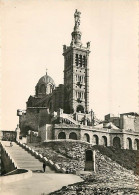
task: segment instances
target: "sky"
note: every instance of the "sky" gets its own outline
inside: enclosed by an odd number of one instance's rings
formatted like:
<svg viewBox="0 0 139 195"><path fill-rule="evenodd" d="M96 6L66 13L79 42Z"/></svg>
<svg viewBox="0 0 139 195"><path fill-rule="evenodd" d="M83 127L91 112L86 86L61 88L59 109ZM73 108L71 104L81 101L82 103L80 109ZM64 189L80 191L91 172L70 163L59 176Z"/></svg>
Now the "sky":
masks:
<svg viewBox="0 0 139 195"><path fill-rule="evenodd" d="M82 33L82 42L85 47L87 41L91 41L91 51L89 59L89 91L90 109L93 109L97 118L103 119L105 114L112 113L116 114L127 112L138 112L138 53L138 11L139 6L137 0L67 0L30 0L26 1L22 0L0 0L0 43L1 47L0 76L1 91L0 98L0 106L1 110L0 117L0 129L14 130L19 121L16 115L17 109L26 109L26 103L29 96L35 94L35 86L40 78L45 74L47 68L48 75L52 77L57 85L63 82L64 59L62 53L64 44L70 45L71 39L71 35L74 25L74 13L77 8L81 13L81 20L80 29Z"/></svg>

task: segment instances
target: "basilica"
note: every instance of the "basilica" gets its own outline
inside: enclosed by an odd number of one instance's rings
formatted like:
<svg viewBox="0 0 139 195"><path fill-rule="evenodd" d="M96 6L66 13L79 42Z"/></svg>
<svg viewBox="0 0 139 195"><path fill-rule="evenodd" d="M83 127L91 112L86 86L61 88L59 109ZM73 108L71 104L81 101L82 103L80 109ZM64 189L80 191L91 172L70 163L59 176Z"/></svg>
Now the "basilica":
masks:
<svg viewBox="0 0 139 195"><path fill-rule="evenodd" d="M26 110L22 110L18 109L17 114L19 117L19 125L21 132L21 136L26 136L30 131L35 132L41 141L53 140L58 139L66 139L79 140L87 142L94 145L114 146L115 147L127 149L135 149L135 150L139 148L139 115L133 112L121 114L120 116L116 117L111 114L106 115L103 122L98 120L94 115L93 110L89 110L89 64L90 44L88 41L84 47L81 40L82 34L80 30L80 18L81 14L77 9L74 14L74 26L72 34L71 42L69 46L65 45L63 46L64 68L64 84L60 84L56 87L54 80L48 75L46 70L45 75L40 78L35 87L35 95L31 95L28 99L26 106Z"/></svg>

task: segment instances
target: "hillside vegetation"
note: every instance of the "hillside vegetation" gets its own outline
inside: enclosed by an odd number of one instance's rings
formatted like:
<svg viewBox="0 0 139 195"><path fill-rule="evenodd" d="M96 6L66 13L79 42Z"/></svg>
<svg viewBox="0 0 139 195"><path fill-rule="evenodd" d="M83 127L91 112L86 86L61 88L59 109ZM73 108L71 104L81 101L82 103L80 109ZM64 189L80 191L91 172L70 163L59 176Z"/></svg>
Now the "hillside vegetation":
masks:
<svg viewBox="0 0 139 195"><path fill-rule="evenodd" d="M98 150L101 154L106 156L110 158L113 162L114 161L123 167L129 170L133 170L136 174L139 174L139 151L132 150L118 149L113 147L109 147L99 146L98 145L92 146L88 143L77 141L70 141L64 140L66 141L53 141L42 143L43 144L38 143L28 144L40 153L55 162L57 162L61 165L63 163L68 167L73 163L78 164L78 162L84 160L84 154L86 149L92 149Z"/></svg>
<svg viewBox="0 0 139 195"><path fill-rule="evenodd" d="M47 158L58 164L62 167L76 171L84 180L84 182L71 185L62 187L64 188L55 192L51 193L51 195L93 195L122 195L126 195L133 194L131 195L139 194L139 177L134 175L133 172L137 173L139 151L117 149L112 147L97 146L93 146L88 143L77 141L65 140L67 141L61 140L63 141L52 141L41 144L30 144L30 146ZM82 171L77 170L84 170L85 162L84 164L85 158L85 151L89 149L96 150L96 165L97 169L96 173L91 171L90 174L86 174ZM45 191L44 194L45 195Z"/></svg>

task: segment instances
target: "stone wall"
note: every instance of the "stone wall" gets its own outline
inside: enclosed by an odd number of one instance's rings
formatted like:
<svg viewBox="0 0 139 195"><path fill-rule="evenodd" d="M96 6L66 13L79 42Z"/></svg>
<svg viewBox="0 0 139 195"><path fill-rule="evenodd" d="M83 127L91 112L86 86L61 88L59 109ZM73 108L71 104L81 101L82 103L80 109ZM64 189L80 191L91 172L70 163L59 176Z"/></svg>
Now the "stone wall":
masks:
<svg viewBox="0 0 139 195"><path fill-rule="evenodd" d="M62 108L63 110L64 106L64 85L62 84L61 83L58 87L57 86L53 92L51 101L52 103L52 107L51 111L58 111L59 108Z"/></svg>
<svg viewBox="0 0 139 195"><path fill-rule="evenodd" d="M39 128L39 130L38 134L41 139L41 142L48 140L52 140L53 138L53 134L52 125L51 124L47 124Z"/></svg>
<svg viewBox="0 0 139 195"><path fill-rule="evenodd" d="M42 108L44 107L39 108L35 107L30 107L32 108L27 108L27 109L26 113L23 113L19 118L19 126L21 130L22 135L26 135L28 131L29 130L38 131L38 127L40 126L40 127L45 125L46 124L50 124L51 120L49 112L47 108Z"/></svg>
<svg viewBox="0 0 139 195"><path fill-rule="evenodd" d="M70 123L70 125L66 124L55 124L53 129L54 131L54 139L57 140L59 136L59 135L62 131L65 135L65 139L70 139L70 134L74 132L77 136L77 140L80 140L88 142L93 145L99 145L110 146L114 146L114 140L115 138L119 138L120 142L120 148L125 149L129 149L128 144L128 139L131 139L132 143L132 149L135 150L139 149L139 143L137 148L136 140L138 143L139 141L139 136L137 132L135 133L134 133L131 131L127 131L119 129L118 130L103 128L100 129L98 128L80 125L73 125L73 127Z"/></svg>
<svg viewBox="0 0 139 195"><path fill-rule="evenodd" d="M27 112L22 114L23 115L19 117L19 126L21 130L21 134L23 135L27 135L27 133L30 129L31 130L37 131L38 130L38 126L39 114L37 108L30 108L32 109L27 109Z"/></svg>
<svg viewBox="0 0 139 195"><path fill-rule="evenodd" d="M81 140L84 140L84 136L85 134L89 136L89 140L91 140L88 142L94 145L95 145L97 144L95 138L96 135L98 138L98 145L104 145L103 138L105 136L107 140L107 146L110 146L110 136L107 130L108 129L105 129L101 131L91 130L90 132L90 129L81 129Z"/></svg>
<svg viewBox="0 0 139 195"><path fill-rule="evenodd" d="M2 168L2 175L3 175L16 169L15 165L10 157L3 148L1 145L1 154Z"/></svg>
<svg viewBox="0 0 139 195"><path fill-rule="evenodd" d="M50 124L51 122L51 118L49 112L49 110L45 108L41 108L40 110L39 108L39 122L38 123L39 127L41 127L47 124Z"/></svg>
<svg viewBox="0 0 139 195"><path fill-rule="evenodd" d="M121 115L120 118L120 127L121 129L130 130L137 132L139 132L139 116L125 115Z"/></svg>
<svg viewBox="0 0 139 195"><path fill-rule="evenodd" d="M137 132L139 132L139 117L136 117L134 121L134 125L136 133Z"/></svg>
<svg viewBox="0 0 139 195"><path fill-rule="evenodd" d="M17 136L17 132L15 131L2 130L1 132L0 130L0 140L7 141L16 141Z"/></svg>
<svg viewBox="0 0 139 195"><path fill-rule="evenodd" d="M37 143L41 141L41 139L38 135L38 132L35 132L30 130L29 132L28 130L27 141L27 143ZM21 140L22 143L26 143L26 142L22 142Z"/></svg>
<svg viewBox="0 0 139 195"><path fill-rule="evenodd" d="M55 131L55 138L57 141L59 133L64 132L66 136L66 139L69 139L71 133L75 133L77 135L77 139L80 140L81 135L80 137L80 130L79 129L71 128L65 128L59 129L61 128L55 128L54 133Z"/></svg>

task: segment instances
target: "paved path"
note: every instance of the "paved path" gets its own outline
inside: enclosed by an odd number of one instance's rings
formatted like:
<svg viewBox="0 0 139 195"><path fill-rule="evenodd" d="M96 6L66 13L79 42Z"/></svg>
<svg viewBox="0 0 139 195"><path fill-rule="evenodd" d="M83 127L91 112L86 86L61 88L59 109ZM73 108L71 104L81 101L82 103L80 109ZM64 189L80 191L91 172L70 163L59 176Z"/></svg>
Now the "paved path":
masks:
<svg viewBox="0 0 139 195"><path fill-rule="evenodd" d="M0 195L42 195L43 193L48 194L51 192L58 190L64 186L78 182L83 181L81 178L75 175L69 174L62 174L56 173L47 167L47 169L46 173L42 173L42 172L39 173L33 172L32 177L18 181L10 183L4 184L1 187ZM9 147L9 142L1 142L5 144L6 148L14 159L17 164L20 168L24 168L29 169L34 171L37 170L42 170L42 163L40 162L36 159L30 154L15 143L14 143L13 147Z"/></svg>
<svg viewBox="0 0 139 195"><path fill-rule="evenodd" d="M26 179L16 182L9 183L2 186L2 192L0 192L1 195L42 195L43 193L48 194L51 192L58 190L62 188L62 186L64 186L78 182L82 181L82 179L75 175L69 174L53 174L37 173L33 173L33 176L30 178Z"/></svg>

